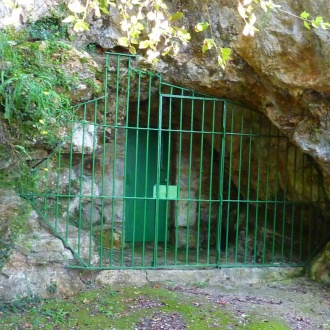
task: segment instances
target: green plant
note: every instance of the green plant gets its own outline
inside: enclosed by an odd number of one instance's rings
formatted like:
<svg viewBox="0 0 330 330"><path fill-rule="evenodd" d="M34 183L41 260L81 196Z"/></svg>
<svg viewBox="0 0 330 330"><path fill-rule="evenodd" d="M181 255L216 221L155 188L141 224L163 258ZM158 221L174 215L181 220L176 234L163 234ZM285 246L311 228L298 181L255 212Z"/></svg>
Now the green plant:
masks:
<svg viewBox="0 0 330 330"><path fill-rule="evenodd" d="M46 143L52 146L56 143L56 133L58 128L62 127L64 123L72 117L72 112L70 109L70 101L68 97L65 93L71 89L71 80L65 74L60 66L66 59L63 54L62 50L68 46L60 42L29 43L16 41L17 34L7 31L0 33L0 63L7 63L6 69L1 73L0 100L0 106L3 110L3 117L12 127L18 127L18 132L24 135L24 139L38 140L42 143ZM21 151L25 148L25 144L18 144L22 146Z"/></svg>
<svg viewBox="0 0 330 330"><path fill-rule="evenodd" d="M42 313L46 316L50 317L55 325L65 324L68 323L69 314L70 313L65 311L61 308L59 309L47 309Z"/></svg>
<svg viewBox="0 0 330 330"><path fill-rule="evenodd" d="M57 286L57 282L55 281L51 281L49 285L47 287L47 291L52 294L56 293L58 288Z"/></svg>
<svg viewBox="0 0 330 330"><path fill-rule="evenodd" d="M104 314L110 317L112 317L113 316L112 307L105 307L101 306L100 308L99 306L99 311Z"/></svg>
<svg viewBox="0 0 330 330"><path fill-rule="evenodd" d="M31 294L25 297L17 299L13 301L8 303L4 303L0 304L0 312L5 313L15 313L22 312L28 310L30 310L33 305L39 304L42 300L39 296Z"/></svg>
<svg viewBox="0 0 330 330"><path fill-rule="evenodd" d="M28 34L30 39L45 40L55 40L59 38L67 38L67 24L61 24L62 18L55 14L49 17L45 17L35 22L28 24L27 28Z"/></svg>

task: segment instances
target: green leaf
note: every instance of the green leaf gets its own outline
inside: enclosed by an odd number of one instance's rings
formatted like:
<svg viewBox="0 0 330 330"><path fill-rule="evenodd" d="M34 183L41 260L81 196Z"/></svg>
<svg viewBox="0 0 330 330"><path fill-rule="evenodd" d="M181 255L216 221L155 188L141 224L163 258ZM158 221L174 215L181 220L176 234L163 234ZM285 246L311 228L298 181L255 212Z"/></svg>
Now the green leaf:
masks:
<svg viewBox="0 0 330 330"><path fill-rule="evenodd" d="M215 43L213 39L208 39L207 37L204 41L202 48L202 52L205 53L206 50L208 50L212 49L215 45Z"/></svg>
<svg viewBox="0 0 330 330"><path fill-rule="evenodd" d="M326 22L324 23L322 23L321 27L323 27L321 28L325 30L329 28L330 28L330 23Z"/></svg>
<svg viewBox="0 0 330 330"><path fill-rule="evenodd" d="M32 160L31 156L29 154L23 146L19 145L15 145L15 149L16 148L20 150L31 160Z"/></svg>
<svg viewBox="0 0 330 330"><path fill-rule="evenodd" d="M318 28L321 23L322 25L323 21L323 17L321 16L319 16L315 18L316 19L312 21L312 26L316 28Z"/></svg>
<svg viewBox="0 0 330 330"><path fill-rule="evenodd" d="M228 60L231 54L231 49L229 48L221 48L221 52L223 60L226 61Z"/></svg>
<svg viewBox="0 0 330 330"><path fill-rule="evenodd" d="M145 41L140 41L139 46L140 49L144 49L149 47L150 43L149 40L143 40Z"/></svg>
<svg viewBox="0 0 330 330"><path fill-rule="evenodd" d="M129 45L129 41L127 37L122 37L118 39L118 44L119 46L128 47Z"/></svg>
<svg viewBox="0 0 330 330"><path fill-rule="evenodd" d="M310 27L308 22L306 21L304 21L304 26L308 29L310 30Z"/></svg>
<svg viewBox="0 0 330 330"><path fill-rule="evenodd" d="M301 13L300 16L300 17L305 20L311 15L305 11Z"/></svg>
<svg viewBox="0 0 330 330"><path fill-rule="evenodd" d="M110 12L104 7L100 7L100 10L105 14L110 14Z"/></svg>
<svg viewBox="0 0 330 330"><path fill-rule="evenodd" d="M136 53L136 48L134 46L130 45L129 47L129 51L130 53L135 55Z"/></svg>
<svg viewBox="0 0 330 330"><path fill-rule="evenodd" d="M78 19L75 24L73 28L75 32L81 32L85 30L89 30L89 24L83 20L82 19Z"/></svg>
<svg viewBox="0 0 330 330"><path fill-rule="evenodd" d="M204 31L209 27L209 23L207 22L202 22L198 23L195 27L195 31L197 32L201 32Z"/></svg>
<svg viewBox="0 0 330 330"><path fill-rule="evenodd" d="M138 23L140 22L136 23L136 27L139 31L143 31L144 30L144 26L140 23Z"/></svg>
<svg viewBox="0 0 330 330"><path fill-rule="evenodd" d="M189 32L187 32L187 30L183 28L175 28L175 29L177 36L181 41L181 42L185 43L192 38L191 37L191 36Z"/></svg>
<svg viewBox="0 0 330 330"><path fill-rule="evenodd" d="M171 46L169 46L165 48L162 54L162 56L166 56L171 50L173 47Z"/></svg>
<svg viewBox="0 0 330 330"><path fill-rule="evenodd" d="M175 14L171 15L169 20L172 21L178 20L182 18L184 16L183 12L176 12Z"/></svg>
<svg viewBox="0 0 330 330"><path fill-rule="evenodd" d="M321 16L317 16L315 20L315 22L320 23L323 21L323 17Z"/></svg>
<svg viewBox="0 0 330 330"><path fill-rule="evenodd" d="M6 98L5 109L4 118L8 120L9 123L11 123L12 116L12 112L13 110L9 103L9 95L8 98L6 93Z"/></svg>

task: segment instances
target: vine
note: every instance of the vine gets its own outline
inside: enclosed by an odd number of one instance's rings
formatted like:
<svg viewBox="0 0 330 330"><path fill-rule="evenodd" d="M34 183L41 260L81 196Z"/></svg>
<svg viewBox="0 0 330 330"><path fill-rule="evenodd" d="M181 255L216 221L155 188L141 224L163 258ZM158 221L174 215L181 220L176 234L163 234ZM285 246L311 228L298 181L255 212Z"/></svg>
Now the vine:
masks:
<svg viewBox="0 0 330 330"><path fill-rule="evenodd" d="M146 49L147 57L149 61L157 61L160 55L164 56L169 54L176 55L180 50L180 45L186 45L192 37L184 26L177 23L184 15L183 12L169 13L165 0L64 0L70 13L62 22L73 24L74 31L81 32L85 30L89 30L89 25L86 19L89 13L93 12L97 17L101 17L102 14L109 15L109 6L117 7L120 12L121 18L121 28L125 36L118 38L118 45L125 47L133 54L137 53L137 49ZM322 16L316 16L314 19L308 12L304 11L298 16L285 10L279 5L272 0L238 0L238 12L244 22L243 35L253 37L258 30L256 26L258 19L255 13L256 6L260 8L267 13L273 12L279 14L288 15L296 19L302 20L304 25L307 29L315 28L330 29L330 23L324 20ZM211 38L205 38L202 45L202 53L215 49L220 67L224 68L230 57L232 51L228 48L223 48L216 44L212 29L209 22L196 22L195 29L196 32L203 32L210 27ZM33 6L33 0L2 0L3 4L8 8L10 13L2 22L6 25L17 25L24 6L25 10L30 10Z"/></svg>

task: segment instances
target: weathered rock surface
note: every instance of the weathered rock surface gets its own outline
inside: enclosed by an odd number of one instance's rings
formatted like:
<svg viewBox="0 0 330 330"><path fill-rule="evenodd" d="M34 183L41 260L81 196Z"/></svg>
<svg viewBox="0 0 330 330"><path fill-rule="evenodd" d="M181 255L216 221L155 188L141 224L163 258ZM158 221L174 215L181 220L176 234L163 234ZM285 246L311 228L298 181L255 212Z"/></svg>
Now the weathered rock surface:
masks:
<svg viewBox="0 0 330 330"><path fill-rule="evenodd" d="M330 285L330 241L326 246L315 258L310 266L309 270L309 274L312 279L318 282Z"/></svg>
<svg viewBox="0 0 330 330"><path fill-rule="evenodd" d="M306 153L312 156L319 165L324 177L324 188L328 198L330 194L330 127L329 123L330 93L330 35L329 30L315 29L307 30L300 20L282 12L273 12L266 18L260 10L258 27L260 30L254 38L242 36L243 23L237 12L237 3L229 0L209 1L206 7L203 2L186 0L170 4L172 11L181 10L185 13L184 24L193 33L195 22L208 20L208 12L217 45L233 48L233 55L225 71L219 68L214 52L202 55L201 44L204 37L211 37L208 31L203 35L194 35L191 42L174 58L170 57L160 60L157 70L162 73L164 79L172 83L213 95L230 99L250 108L254 108L267 115L271 121L275 125ZM330 19L330 8L327 0L307 0L302 3L291 1L277 1L287 13L299 16L304 9L314 17L321 14L328 22ZM88 39L91 42L95 42L105 48L112 48L113 39L108 39L102 28L93 30ZM117 34L117 25L113 24L112 36Z"/></svg>
<svg viewBox="0 0 330 330"><path fill-rule="evenodd" d="M214 53L202 55L201 44L204 37L210 37L209 32L194 37L190 44L175 58L169 57L161 60L157 66L166 81L206 93L240 102L244 106L256 109L266 114L275 125L305 152L315 158L323 173L325 190L330 196L330 126L329 122L330 92L330 31L304 29L302 22L282 13L272 13L266 20L260 19L260 30L254 38L241 36L243 25L237 11L237 2L229 0L209 0L208 9L216 43L223 47L231 47L233 51L232 59L224 71L219 68ZM56 282L60 293L66 294L82 287L82 283L74 273L62 269L63 260L72 258L71 254L59 240L38 227L37 231L43 233L36 237L23 237L0 275L0 286L9 290L7 296L3 293L2 299L10 299L10 296L26 294L26 288L31 288L31 292L45 295L51 283ZM74 43L83 47L93 42L106 49L114 48L118 37L121 33L119 29L119 14L114 8L110 18L91 20L91 30L77 36ZM192 33L196 22L209 20L204 1L183 0L175 4L171 3L172 10L182 10L185 14L184 23ZM326 20L330 21L330 8L327 0L306 0L301 4L294 0L277 2L288 12L298 15L304 10L309 11L313 17L321 13ZM323 255L317 258L311 269L312 278L325 282L329 281L329 243ZM58 5L56 1L38 2L41 8L34 12L33 21ZM92 95L92 91L81 84L74 100L78 102L89 99ZM71 66L72 71L85 72L89 64L82 65L75 53L76 61ZM82 79L94 79L95 66L89 76L81 76ZM11 206L4 198L1 208ZM0 2L0 17L5 12ZM23 21L29 19L23 16Z"/></svg>
<svg viewBox="0 0 330 330"><path fill-rule="evenodd" d="M46 228L40 224L37 213L33 211L28 218L25 225L24 231L17 239L8 256L8 260L0 272L0 301L9 301L32 296L45 297L55 295L67 296L78 292L84 288L84 283L80 280L78 271L64 269L63 262L67 263L74 258L72 254L63 244L61 240L50 234ZM16 206L20 198L16 195Z"/></svg>

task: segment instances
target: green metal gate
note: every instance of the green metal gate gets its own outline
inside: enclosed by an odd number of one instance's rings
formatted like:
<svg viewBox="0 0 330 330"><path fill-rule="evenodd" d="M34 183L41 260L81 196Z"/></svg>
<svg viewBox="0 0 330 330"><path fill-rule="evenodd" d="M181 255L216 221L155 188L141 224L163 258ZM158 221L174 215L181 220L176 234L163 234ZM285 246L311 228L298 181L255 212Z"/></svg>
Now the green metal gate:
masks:
<svg viewBox="0 0 330 330"><path fill-rule="evenodd" d="M163 82L160 75L139 70L133 56L110 53L106 55L105 92L103 97L75 106L77 117L67 128L67 136L45 161L35 167L34 172L39 178L38 193L25 191L23 195L33 205L40 215L76 257L77 262L69 267L96 269L144 268L279 266L298 266L306 264L328 238L329 224L326 220L329 212L324 191L320 188L322 179L314 161L297 148L261 113L246 109L229 101L205 95Z"/></svg>

